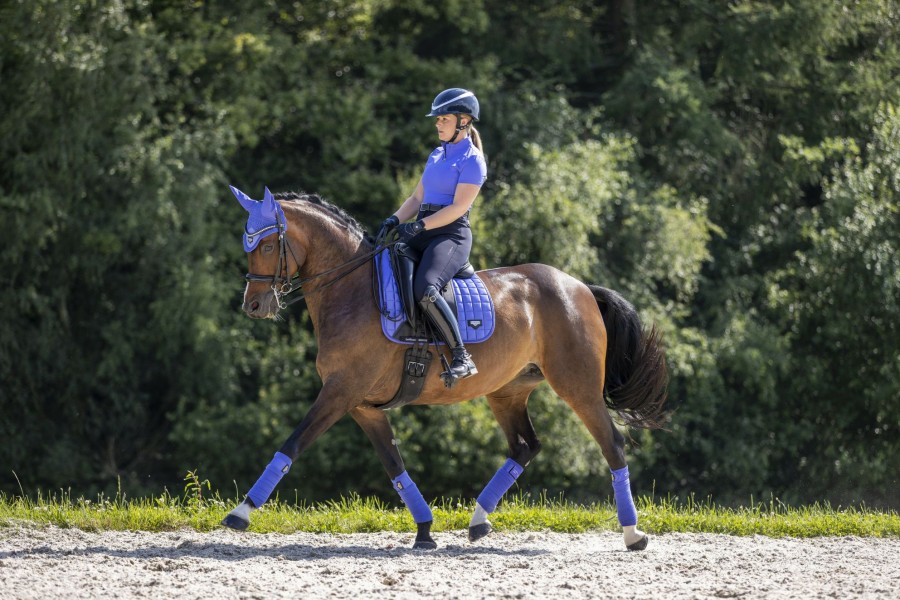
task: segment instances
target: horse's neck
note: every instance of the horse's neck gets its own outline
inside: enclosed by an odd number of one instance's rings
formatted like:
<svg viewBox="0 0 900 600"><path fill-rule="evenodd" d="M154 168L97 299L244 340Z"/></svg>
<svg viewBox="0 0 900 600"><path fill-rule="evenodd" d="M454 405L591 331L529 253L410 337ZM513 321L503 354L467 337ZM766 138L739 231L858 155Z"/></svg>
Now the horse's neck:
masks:
<svg viewBox="0 0 900 600"><path fill-rule="evenodd" d="M317 331L327 319L329 314L336 311L344 313L354 304L358 304L371 282L371 267L365 264L347 275L349 270L357 265L370 250L367 244L338 219L312 206L293 211L294 228L289 227L288 234L294 245L303 248L305 255L300 271L301 278L315 278L304 285L307 305Z"/></svg>
<svg viewBox="0 0 900 600"><path fill-rule="evenodd" d="M367 253L367 245L339 219L312 205L293 210L293 228L289 227L288 235L293 238L292 242L305 250L305 256L300 271L302 277L311 277L337 267ZM326 275L325 280L332 279ZM291 236L291 229L295 234Z"/></svg>

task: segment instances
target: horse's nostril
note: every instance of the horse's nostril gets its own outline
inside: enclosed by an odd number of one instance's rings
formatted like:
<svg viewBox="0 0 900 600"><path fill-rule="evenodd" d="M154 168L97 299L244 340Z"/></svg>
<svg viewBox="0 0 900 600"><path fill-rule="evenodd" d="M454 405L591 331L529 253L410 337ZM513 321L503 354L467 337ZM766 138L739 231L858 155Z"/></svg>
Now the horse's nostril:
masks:
<svg viewBox="0 0 900 600"><path fill-rule="evenodd" d="M250 306L252 312L253 311L257 311L259 309L260 305L258 301L253 301Z"/></svg>

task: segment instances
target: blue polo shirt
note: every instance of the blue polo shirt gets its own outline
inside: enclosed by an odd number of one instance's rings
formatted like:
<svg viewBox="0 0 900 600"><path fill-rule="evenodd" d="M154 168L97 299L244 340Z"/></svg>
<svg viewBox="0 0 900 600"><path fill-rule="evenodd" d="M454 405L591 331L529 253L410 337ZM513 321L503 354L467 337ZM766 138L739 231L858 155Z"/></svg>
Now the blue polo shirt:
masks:
<svg viewBox="0 0 900 600"><path fill-rule="evenodd" d="M482 185L486 179L487 173L486 163L482 153L472 142L468 137L457 144L443 144L431 153L426 163L422 177L424 192L423 204L452 205L457 185L461 183Z"/></svg>

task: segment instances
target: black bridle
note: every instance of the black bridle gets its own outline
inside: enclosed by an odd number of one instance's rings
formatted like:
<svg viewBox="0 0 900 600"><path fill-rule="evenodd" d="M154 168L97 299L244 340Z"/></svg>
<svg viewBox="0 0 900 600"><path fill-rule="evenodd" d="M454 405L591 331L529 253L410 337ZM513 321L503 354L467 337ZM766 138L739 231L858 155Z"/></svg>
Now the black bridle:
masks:
<svg viewBox="0 0 900 600"><path fill-rule="evenodd" d="M278 263L275 273L270 276L247 272L244 277L247 282L265 282L270 283L279 309L284 309L289 305L327 288L359 268L384 249L395 244L397 240L380 244L376 242L376 248L372 251L360 256L355 257L333 268L306 278L301 278L299 270L301 265L292 249L285 239L286 224L280 211L276 211L276 223L255 233L257 236L273 229L277 229L278 233L279 254ZM296 291L302 291L302 286L309 282L346 268L347 270L339 274L335 278L320 285L310 292L301 294L285 301L284 297ZM297 271L293 274L288 274L288 264L287 255L289 251L297 266Z"/></svg>

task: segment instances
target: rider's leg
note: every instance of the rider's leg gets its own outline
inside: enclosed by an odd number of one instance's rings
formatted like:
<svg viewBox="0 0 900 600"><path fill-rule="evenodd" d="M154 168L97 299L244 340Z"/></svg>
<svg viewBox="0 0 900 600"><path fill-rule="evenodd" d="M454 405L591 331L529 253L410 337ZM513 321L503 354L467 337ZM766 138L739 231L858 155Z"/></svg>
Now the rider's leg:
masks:
<svg viewBox="0 0 900 600"><path fill-rule="evenodd" d="M470 355L464 346L456 318L446 301L435 286L428 286L419 304L425 313L435 326L450 349L453 357L449 370L450 376L454 379L465 378L478 373L477 369Z"/></svg>
<svg viewBox="0 0 900 600"><path fill-rule="evenodd" d="M452 378L450 382L476 374L477 370L471 357L463 344L456 317L439 292L468 260L472 242L470 229L461 227L458 231L419 240L413 239L412 244L422 251L422 257L415 276L414 289L420 305L451 350L453 358L448 375Z"/></svg>

